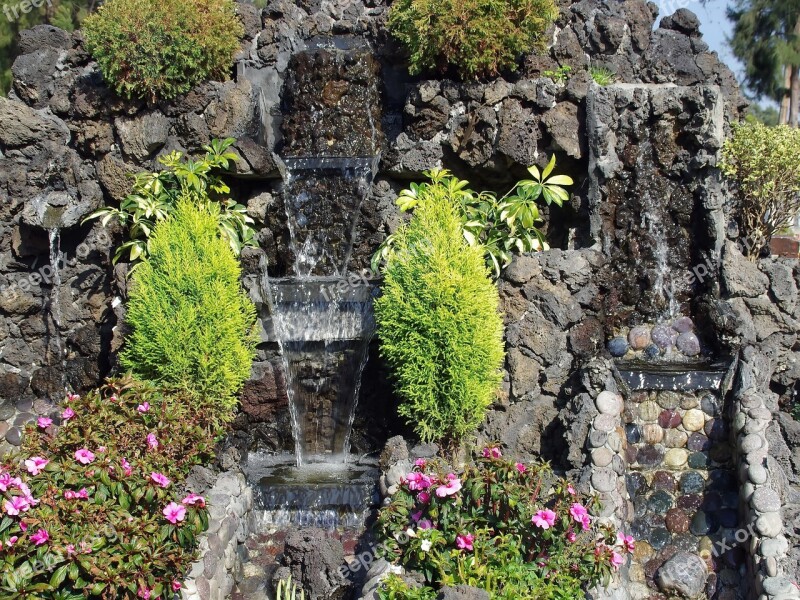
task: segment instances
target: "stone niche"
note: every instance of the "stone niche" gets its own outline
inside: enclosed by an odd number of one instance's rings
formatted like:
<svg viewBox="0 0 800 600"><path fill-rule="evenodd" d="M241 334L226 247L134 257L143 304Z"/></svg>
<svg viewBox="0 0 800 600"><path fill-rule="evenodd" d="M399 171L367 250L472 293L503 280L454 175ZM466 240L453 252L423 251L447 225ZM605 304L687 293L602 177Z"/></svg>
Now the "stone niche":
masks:
<svg viewBox="0 0 800 600"><path fill-rule="evenodd" d="M604 301L609 325L613 327L656 321L673 307L673 314L692 315L692 300L706 292L718 269L721 243L724 239L723 197L715 167L724 132L724 107L720 89L714 85L685 87L668 84L618 84L605 87L591 86L587 100L587 125L590 153L590 203L592 236L609 259L601 277L606 289Z"/></svg>

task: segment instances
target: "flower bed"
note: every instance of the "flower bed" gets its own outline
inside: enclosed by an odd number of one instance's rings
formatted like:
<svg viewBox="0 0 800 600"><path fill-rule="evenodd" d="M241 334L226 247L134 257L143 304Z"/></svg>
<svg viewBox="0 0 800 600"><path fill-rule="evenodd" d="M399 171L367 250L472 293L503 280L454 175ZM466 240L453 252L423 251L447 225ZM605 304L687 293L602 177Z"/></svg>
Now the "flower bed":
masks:
<svg viewBox="0 0 800 600"><path fill-rule="evenodd" d="M167 393L149 385L126 379L112 382L85 397L69 395L59 416L39 418L35 426L30 426L21 450L0 464L0 499L3 515L0 525L0 560L4 561L0 582L0 596L10 599L31 597L70 600L92 596L106 599L127 598L149 599L170 598L181 587L180 580L195 555L197 536L209 526L204 497L183 492L179 485L193 465L211 458L215 439L204 410L190 410L184 395Z"/></svg>
<svg viewBox="0 0 800 600"><path fill-rule="evenodd" d="M418 460L387 507L381 510L378 521L379 535L385 540L386 558L424 576L427 588L416 590L408 597L419 598L434 597L432 588L465 584L487 589L493 599L533 599L582 597L584 587L609 580L611 573L625 563L627 554L633 551L634 539L592 520L590 513L597 509L596 502L583 499L569 482L555 477L547 465L515 463L503 459L499 448L486 448L480 458L460 475L447 471L438 461ZM389 578L381 592L383 599L403 597L402 584L397 578Z"/></svg>

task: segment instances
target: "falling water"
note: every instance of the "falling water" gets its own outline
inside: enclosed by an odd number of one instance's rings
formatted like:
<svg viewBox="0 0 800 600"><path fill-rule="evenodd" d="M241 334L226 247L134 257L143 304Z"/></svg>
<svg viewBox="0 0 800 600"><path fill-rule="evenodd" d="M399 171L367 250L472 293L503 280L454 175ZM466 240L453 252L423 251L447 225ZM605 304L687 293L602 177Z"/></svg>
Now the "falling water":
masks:
<svg viewBox="0 0 800 600"><path fill-rule="evenodd" d="M48 230L49 236L49 259L52 272L51 279L52 283L51 292L49 303L49 308L54 327L55 339L57 350L57 355L62 367L65 366L65 353L61 336L61 332L63 325L63 319L59 297L61 286L61 276L60 267L63 260L63 254L60 245L60 229L54 227ZM62 368L62 381L66 375L64 368Z"/></svg>
<svg viewBox="0 0 800 600"><path fill-rule="evenodd" d="M666 198L659 198L653 192L656 170L654 162L652 143L648 140L641 142L637 157L637 169L640 179L641 203L642 209L641 216L642 220L641 227L647 231L653 244L653 253L655 260L655 278L653 284L653 293L656 298L663 298L665 306L661 317L665 320L677 317L681 310L676 298L674 281L671 274L669 261L670 251L664 220Z"/></svg>

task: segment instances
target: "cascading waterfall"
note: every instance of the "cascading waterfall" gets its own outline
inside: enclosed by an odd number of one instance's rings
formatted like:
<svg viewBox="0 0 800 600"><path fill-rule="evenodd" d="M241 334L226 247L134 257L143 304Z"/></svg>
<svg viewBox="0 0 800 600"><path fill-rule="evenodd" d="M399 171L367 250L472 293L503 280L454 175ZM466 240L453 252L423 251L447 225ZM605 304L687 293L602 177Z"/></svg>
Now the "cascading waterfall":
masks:
<svg viewBox="0 0 800 600"><path fill-rule="evenodd" d="M284 91L284 136L286 143L282 159L283 195L294 260L286 277L270 278L263 269L263 286L270 304L273 329L281 351L285 369L297 465L316 462L348 462L350 442L362 377L374 328L371 300L372 287L365 276L357 276L348 270L362 201L368 194L378 166L380 143L376 115L380 114L377 86L377 64L368 48L356 47L330 40L295 56Z"/></svg>

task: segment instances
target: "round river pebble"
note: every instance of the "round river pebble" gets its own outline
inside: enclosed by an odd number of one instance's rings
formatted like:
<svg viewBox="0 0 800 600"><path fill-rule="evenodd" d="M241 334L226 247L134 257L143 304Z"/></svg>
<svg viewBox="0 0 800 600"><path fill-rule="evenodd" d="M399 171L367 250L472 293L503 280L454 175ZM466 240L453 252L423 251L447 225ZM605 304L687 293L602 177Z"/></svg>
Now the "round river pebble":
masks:
<svg viewBox="0 0 800 600"><path fill-rule="evenodd" d="M704 413L700 410L696 409L691 409L686 411L683 417L683 425L686 430L691 432L703 430L705 422Z"/></svg>
<svg viewBox="0 0 800 600"><path fill-rule="evenodd" d="M618 415L622 412L623 404L622 397L617 394L607 391L603 391L597 396L596 403L598 409L602 414L613 415Z"/></svg>
<svg viewBox="0 0 800 600"><path fill-rule="evenodd" d="M681 448L687 445L687 434L679 429L669 429L665 431L664 440L664 445L670 448Z"/></svg>
<svg viewBox="0 0 800 600"><path fill-rule="evenodd" d="M642 426L642 440L648 444L658 444L663 440L664 434L664 430L660 425L648 423Z"/></svg>

